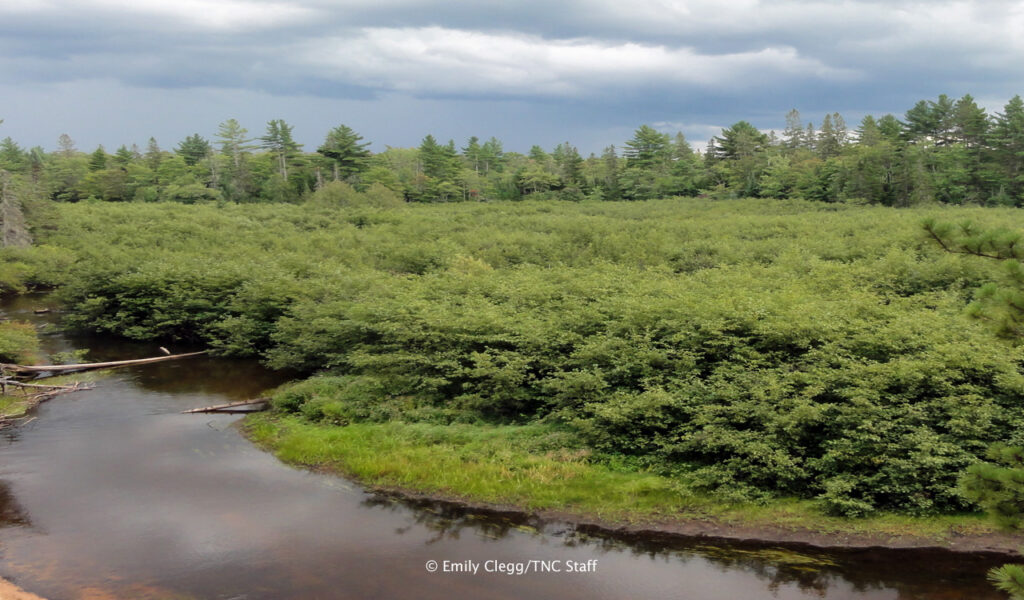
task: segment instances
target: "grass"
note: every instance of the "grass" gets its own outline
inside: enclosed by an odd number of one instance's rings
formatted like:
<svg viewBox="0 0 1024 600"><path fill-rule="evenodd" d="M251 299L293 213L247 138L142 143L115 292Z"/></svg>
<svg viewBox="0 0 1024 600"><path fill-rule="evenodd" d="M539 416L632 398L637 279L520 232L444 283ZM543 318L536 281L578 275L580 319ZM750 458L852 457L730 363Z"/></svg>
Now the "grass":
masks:
<svg viewBox="0 0 1024 600"><path fill-rule="evenodd" d="M10 387L7 389L12 393L0 394L0 423L23 417L26 413L37 405L41 400L33 400L34 392L22 393L27 390ZM40 380L33 380L32 383L57 386L72 385L76 383L92 383L103 377L110 370L100 370L75 373L51 377Z"/></svg>
<svg viewBox="0 0 1024 600"><path fill-rule="evenodd" d="M586 449L557 447L567 441L558 429L545 425L510 426L440 425L395 422L354 424L343 427L313 424L294 417L261 414L248 417L243 428L251 440L290 464L323 469L353 478L367 485L471 502L516 506L533 511L556 511L616 523L657 523L701 520L730 526L810 531L829 535L870 537L875 539L922 538L939 544L955 536L992 534L998 530L989 520L977 514L918 517L886 513L859 519L827 516L814 501L784 498L764 503L732 503L690 490L677 480L651 473L619 470L594 460Z"/></svg>

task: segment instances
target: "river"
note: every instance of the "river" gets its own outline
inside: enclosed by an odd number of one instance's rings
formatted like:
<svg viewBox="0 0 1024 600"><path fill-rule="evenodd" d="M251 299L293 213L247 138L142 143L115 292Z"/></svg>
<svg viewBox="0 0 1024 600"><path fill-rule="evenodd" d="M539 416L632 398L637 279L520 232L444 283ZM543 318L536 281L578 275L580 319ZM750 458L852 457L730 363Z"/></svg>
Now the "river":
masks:
<svg viewBox="0 0 1024 600"><path fill-rule="evenodd" d="M781 599L1001 599L985 581L985 571L1001 561L985 556L927 551L822 551L805 548L674 538L612 538L563 523L542 523L526 515L469 512L445 503L403 501L377 496L344 479L290 468L247 442L233 427L240 415L183 415L181 410L253 397L282 379L252 361L202 358L117 369L97 381L93 390L63 395L41 405L28 425L0 432L0 576L50 600L169 599L366 599L370 598L479 599L558 598L562 599L683 598L696 600ZM52 327L56 316L32 314L45 298L14 298L2 305L8 316L41 324L49 352L88 346L90 361L152 356L156 346L64 337Z"/></svg>

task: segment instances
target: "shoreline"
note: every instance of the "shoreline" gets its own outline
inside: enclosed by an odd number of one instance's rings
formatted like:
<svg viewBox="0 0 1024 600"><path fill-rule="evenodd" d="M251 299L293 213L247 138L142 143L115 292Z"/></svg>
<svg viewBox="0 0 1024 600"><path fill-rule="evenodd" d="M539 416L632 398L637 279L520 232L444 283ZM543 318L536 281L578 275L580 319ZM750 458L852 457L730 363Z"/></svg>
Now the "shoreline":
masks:
<svg viewBox="0 0 1024 600"><path fill-rule="evenodd" d="M7 580L0 578L0 597L4 600L45 600L44 598L26 591Z"/></svg>
<svg viewBox="0 0 1024 600"><path fill-rule="evenodd" d="M303 434L293 431L294 421L286 426L265 417L251 417L236 424L242 436L283 463L355 482L371 494L414 505L431 505L543 525L566 524L582 532L622 538L681 541L694 540L771 545L787 545L833 551L875 549L937 551L995 555L1023 562L1024 533L1002 531L981 517L968 515L915 518L891 514L860 519L833 517L815 513L805 504L786 504L784 500L768 506L733 506L706 498L674 498L660 504L641 506L639 497L629 506L596 503L587 504L560 499L556 501L512 488L492 492L488 497L459 486L459 480L440 480L451 470L484 474L477 463L460 463L461 458L432 445L429 452L438 461L449 459L439 473L409 473L416 465L400 447L361 437L373 433L345 432L350 437L335 448L314 458L296 450L303 445ZM346 465L345 442L377 448L371 462L354 457ZM612 486L599 494L607 497L622 493ZM390 453L397 457L389 462Z"/></svg>
<svg viewBox="0 0 1024 600"><path fill-rule="evenodd" d="M884 534L834 533L806 528L773 526L765 524L736 524L708 519L657 519L623 522L602 518L595 515L563 510L531 510L518 506L479 502L442 494L430 494L398 487L368 485L329 468L304 466L312 471L346 479L360 485L370 494L415 506L442 505L475 514L535 521L541 525L568 524L578 531L624 540L641 539L648 541L675 542L691 541L740 543L753 545L798 547L817 550L842 551L884 550L889 551L911 550L951 552L1017 559L1024 563L1024 536L999 532L987 534L953 534L946 541L919 535L888 536Z"/></svg>

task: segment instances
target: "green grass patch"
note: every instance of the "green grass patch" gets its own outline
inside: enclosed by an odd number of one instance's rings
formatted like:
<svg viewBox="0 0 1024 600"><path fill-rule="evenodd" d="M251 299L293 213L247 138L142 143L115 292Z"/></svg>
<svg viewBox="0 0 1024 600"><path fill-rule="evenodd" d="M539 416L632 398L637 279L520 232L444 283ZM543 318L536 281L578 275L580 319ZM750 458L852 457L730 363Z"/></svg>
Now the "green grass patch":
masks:
<svg viewBox="0 0 1024 600"><path fill-rule="evenodd" d="M560 511L617 522L646 522L708 520L729 525L809 530L822 533L888 537L924 537L938 542L956 535L979 535L996 531L994 525L979 514L920 517L883 513L859 519L829 516L813 501L785 498L759 503L728 502L687 488L680 480L651 473L614 468L597 460L587 449L566 443L565 432L549 425L499 426L462 424L440 425L395 422L354 424L342 427L310 423L298 418L265 413L248 417L243 428L249 438L287 463L327 470L353 478L364 484L459 500L521 507L525 509Z"/></svg>
<svg viewBox="0 0 1024 600"><path fill-rule="evenodd" d="M36 390L18 389L9 385L7 394L0 394L0 421L21 418L32 408L38 404L38 400L33 398L37 392L42 392L42 389ZM91 384L101 379L112 371L108 369L88 371L62 375L35 380L31 382L42 385L65 386L71 386L77 384Z"/></svg>

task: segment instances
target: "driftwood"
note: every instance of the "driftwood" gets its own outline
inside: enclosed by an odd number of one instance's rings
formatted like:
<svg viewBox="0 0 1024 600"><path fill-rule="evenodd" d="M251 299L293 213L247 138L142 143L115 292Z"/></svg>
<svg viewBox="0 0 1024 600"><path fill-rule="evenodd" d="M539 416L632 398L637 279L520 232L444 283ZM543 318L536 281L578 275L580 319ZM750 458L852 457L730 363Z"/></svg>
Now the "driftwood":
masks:
<svg viewBox="0 0 1024 600"><path fill-rule="evenodd" d="M204 413L217 412L241 412L236 409L248 406L255 408L243 412L254 412L260 410L264 410L269 406L270 398L258 398L256 399L239 401L182 411L182 414Z"/></svg>
<svg viewBox="0 0 1024 600"><path fill-rule="evenodd" d="M67 386L51 385L26 383L12 380L8 378L3 378L0 382L0 386L5 386L9 385L22 388L36 388L53 389L75 391L82 388L79 387L77 383L72 386Z"/></svg>
<svg viewBox="0 0 1024 600"><path fill-rule="evenodd" d="M21 389L25 395L23 400L25 411L32 409L40 403L61 394L92 389L92 385L76 382L72 385L66 386L31 384L13 381L8 378L3 378L0 382L0 387L6 394L6 386L13 386ZM16 418L0 415L0 429L17 424L25 425L36 417L24 417ZM26 394L28 389L37 389L42 390L32 395Z"/></svg>
<svg viewBox="0 0 1024 600"><path fill-rule="evenodd" d="M187 353L149 358L95 363L87 363L64 365L42 365L34 366L30 365L0 364L0 368L19 373L59 372L84 370L146 364L204 355L207 351Z"/></svg>

